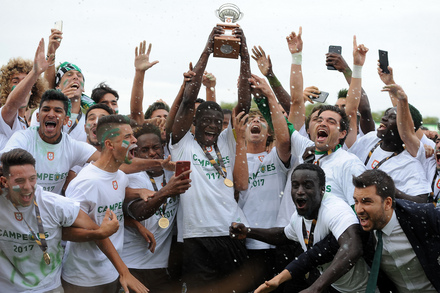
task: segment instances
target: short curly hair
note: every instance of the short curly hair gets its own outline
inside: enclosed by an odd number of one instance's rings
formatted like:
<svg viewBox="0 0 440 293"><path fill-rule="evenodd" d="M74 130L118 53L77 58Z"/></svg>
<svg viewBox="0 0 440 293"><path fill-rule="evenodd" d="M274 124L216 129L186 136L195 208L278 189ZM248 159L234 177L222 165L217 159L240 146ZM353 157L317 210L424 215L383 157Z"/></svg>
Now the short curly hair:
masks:
<svg viewBox="0 0 440 293"><path fill-rule="evenodd" d="M5 104L8 97L12 90L9 84L14 74L23 73L27 74L32 70L33 66L33 61L24 59L20 57L16 58L11 58L7 64L1 67L0 72L0 101L1 105ZM40 76L35 83L32 88L31 92L32 92L28 105L29 108L33 109L38 107L42 96L44 92L48 89L48 83L44 78Z"/></svg>

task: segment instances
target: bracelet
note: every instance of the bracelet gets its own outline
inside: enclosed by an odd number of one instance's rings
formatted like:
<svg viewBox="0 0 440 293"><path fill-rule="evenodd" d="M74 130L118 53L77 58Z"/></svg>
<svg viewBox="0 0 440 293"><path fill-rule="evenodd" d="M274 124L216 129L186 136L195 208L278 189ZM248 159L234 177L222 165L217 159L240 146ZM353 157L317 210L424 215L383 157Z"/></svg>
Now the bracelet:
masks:
<svg viewBox="0 0 440 293"><path fill-rule="evenodd" d="M274 76L270 76L272 77L267 77L268 80L271 87L273 88L281 86L281 84L279 80Z"/></svg>
<svg viewBox="0 0 440 293"><path fill-rule="evenodd" d="M364 66L357 65L353 65L352 78L362 78L362 67Z"/></svg>
<svg viewBox="0 0 440 293"><path fill-rule="evenodd" d="M302 65L302 52L297 52L299 53L293 53L292 56L292 64L297 65Z"/></svg>

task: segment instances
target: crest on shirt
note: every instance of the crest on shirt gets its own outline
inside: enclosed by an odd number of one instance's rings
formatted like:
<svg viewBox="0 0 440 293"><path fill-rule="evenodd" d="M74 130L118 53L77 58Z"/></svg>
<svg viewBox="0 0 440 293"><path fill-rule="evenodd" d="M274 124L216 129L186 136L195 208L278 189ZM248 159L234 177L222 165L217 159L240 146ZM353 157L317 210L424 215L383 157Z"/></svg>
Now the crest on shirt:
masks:
<svg viewBox="0 0 440 293"><path fill-rule="evenodd" d="M54 159L54 152L48 152L47 155L47 159L51 161Z"/></svg>
<svg viewBox="0 0 440 293"><path fill-rule="evenodd" d="M118 184L116 180L115 180L113 181L112 182L113 187L116 191L118 188Z"/></svg>
<svg viewBox="0 0 440 293"><path fill-rule="evenodd" d="M438 179L437 182L436 186L438 186L436 187L440 189L440 179Z"/></svg>
<svg viewBox="0 0 440 293"><path fill-rule="evenodd" d="M208 146L210 147L206 147L206 149L208 152L212 152L213 150L212 146Z"/></svg>
<svg viewBox="0 0 440 293"><path fill-rule="evenodd" d="M376 165L380 162L376 160L374 160L371 165L371 168L374 169L375 169Z"/></svg>
<svg viewBox="0 0 440 293"><path fill-rule="evenodd" d="M73 122L70 118L67 124L68 127L70 128L72 125Z"/></svg>
<svg viewBox="0 0 440 293"><path fill-rule="evenodd" d="M263 162L263 160L265 156L263 155L259 156L258 155L258 159L261 161L259 162Z"/></svg>
<svg viewBox="0 0 440 293"><path fill-rule="evenodd" d="M14 214L17 221L22 221L23 219L22 213L20 212L15 212Z"/></svg>

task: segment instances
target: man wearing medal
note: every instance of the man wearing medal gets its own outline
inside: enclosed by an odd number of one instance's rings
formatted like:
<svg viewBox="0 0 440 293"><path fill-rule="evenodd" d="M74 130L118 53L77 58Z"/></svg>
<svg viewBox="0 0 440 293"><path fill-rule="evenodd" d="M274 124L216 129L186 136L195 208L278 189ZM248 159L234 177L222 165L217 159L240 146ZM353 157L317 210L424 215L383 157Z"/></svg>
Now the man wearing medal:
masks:
<svg viewBox="0 0 440 293"><path fill-rule="evenodd" d="M143 227L153 233L156 243L155 251L151 249L150 245L139 232L137 228L125 226L123 251L121 257L133 275L153 292L163 293L172 292L170 277L167 270L171 244L179 201L179 194L185 192L190 186L190 179L181 179L192 171L186 171L177 177L171 176L174 174L159 167L145 172L140 172L128 175L130 188L145 188L156 192L152 198L147 201L137 198L124 205L126 215L140 222ZM143 126L135 130L134 134L137 140L137 146L134 156L145 159L164 159L164 149L161 137L161 131L158 127L151 124L144 124Z"/></svg>
<svg viewBox="0 0 440 293"><path fill-rule="evenodd" d="M213 284L230 275L241 265L246 257L246 250L243 242L236 239L230 239L228 229L231 222L246 222L245 217L234 198L234 186L238 187L247 185L248 174L244 172L238 177L234 168L236 152L236 143L231 124L222 132L223 114L221 107L215 102L203 102L195 109L195 104L202 82L202 78L210 55L214 49L214 37L219 36L225 31L221 28L216 26L212 31L200 58L193 70L196 74L186 85L183 96L183 100L175 117L172 129L170 148L173 161L185 160L191 162L191 186L180 198L178 221L178 239L183 241L184 252L183 259L183 280L191 292L206 292L210 290L226 292L225 287L233 284ZM240 56L241 60L238 95L238 104L234 113L248 112L250 107L250 86L249 81L250 75L249 55L244 35L241 28L235 28L233 33L241 42ZM192 122L195 127L195 136L189 132ZM243 160L238 160L237 164L243 164Z"/></svg>
<svg viewBox="0 0 440 293"><path fill-rule="evenodd" d="M0 198L0 259L0 285L2 292L48 292L53 293L62 292L61 281L61 264L64 251L61 242L65 227L81 228L83 238L77 238L76 241L89 241L103 239L111 235L118 230L119 224L113 212L108 211L106 220L99 227L81 210L78 204L71 200L53 193L44 191L40 186L36 184L37 176L35 168L35 160L29 152L18 148L3 154L1 158L4 174L0 180L5 187Z"/></svg>

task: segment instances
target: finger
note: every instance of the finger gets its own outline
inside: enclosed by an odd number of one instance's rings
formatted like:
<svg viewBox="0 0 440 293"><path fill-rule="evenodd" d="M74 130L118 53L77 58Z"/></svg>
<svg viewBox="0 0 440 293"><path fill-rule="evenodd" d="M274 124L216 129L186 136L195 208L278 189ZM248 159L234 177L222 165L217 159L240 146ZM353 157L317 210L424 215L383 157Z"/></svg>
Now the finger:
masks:
<svg viewBox="0 0 440 293"><path fill-rule="evenodd" d="M129 291L127 284L124 282L125 283L121 283L121 285L123 288L125 293L128 293Z"/></svg>
<svg viewBox="0 0 440 293"><path fill-rule="evenodd" d="M146 48L146 43L145 39L142 43L142 54L145 54Z"/></svg>
<svg viewBox="0 0 440 293"><path fill-rule="evenodd" d="M354 35L353 38L353 48L357 48L357 44L356 35Z"/></svg>
<svg viewBox="0 0 440 293"><path fill-rule="evenodd" d="M301 38L302 32L302 26L300 26L299 29L298 33L298 37Z"/></svg>
<svg viewBox="0 0 440 293"><path fill-rule="evenodd" d="M192 71L193 71L193 66L191 61L189 64L189 70Z"/></svg>
<svg viewBox="0 0 440 293"><path fill-rule="evenodd" d="M136 47L135 52L135 57L138 57L138 47Z"/></svg>
<svg viewBox="0 0 440 293"><path fill-rule="evenodd" d="M152 45L150 42L148 48L147 52L147 56L149 56L151 51Z"/></svg>
<svg viewBox="0 0 440 293"><path fill-rule="evenodd" d="M259 45L259 49L262 55L265 56L266 56L266 54L262 47L260 46Z"/></svg>

